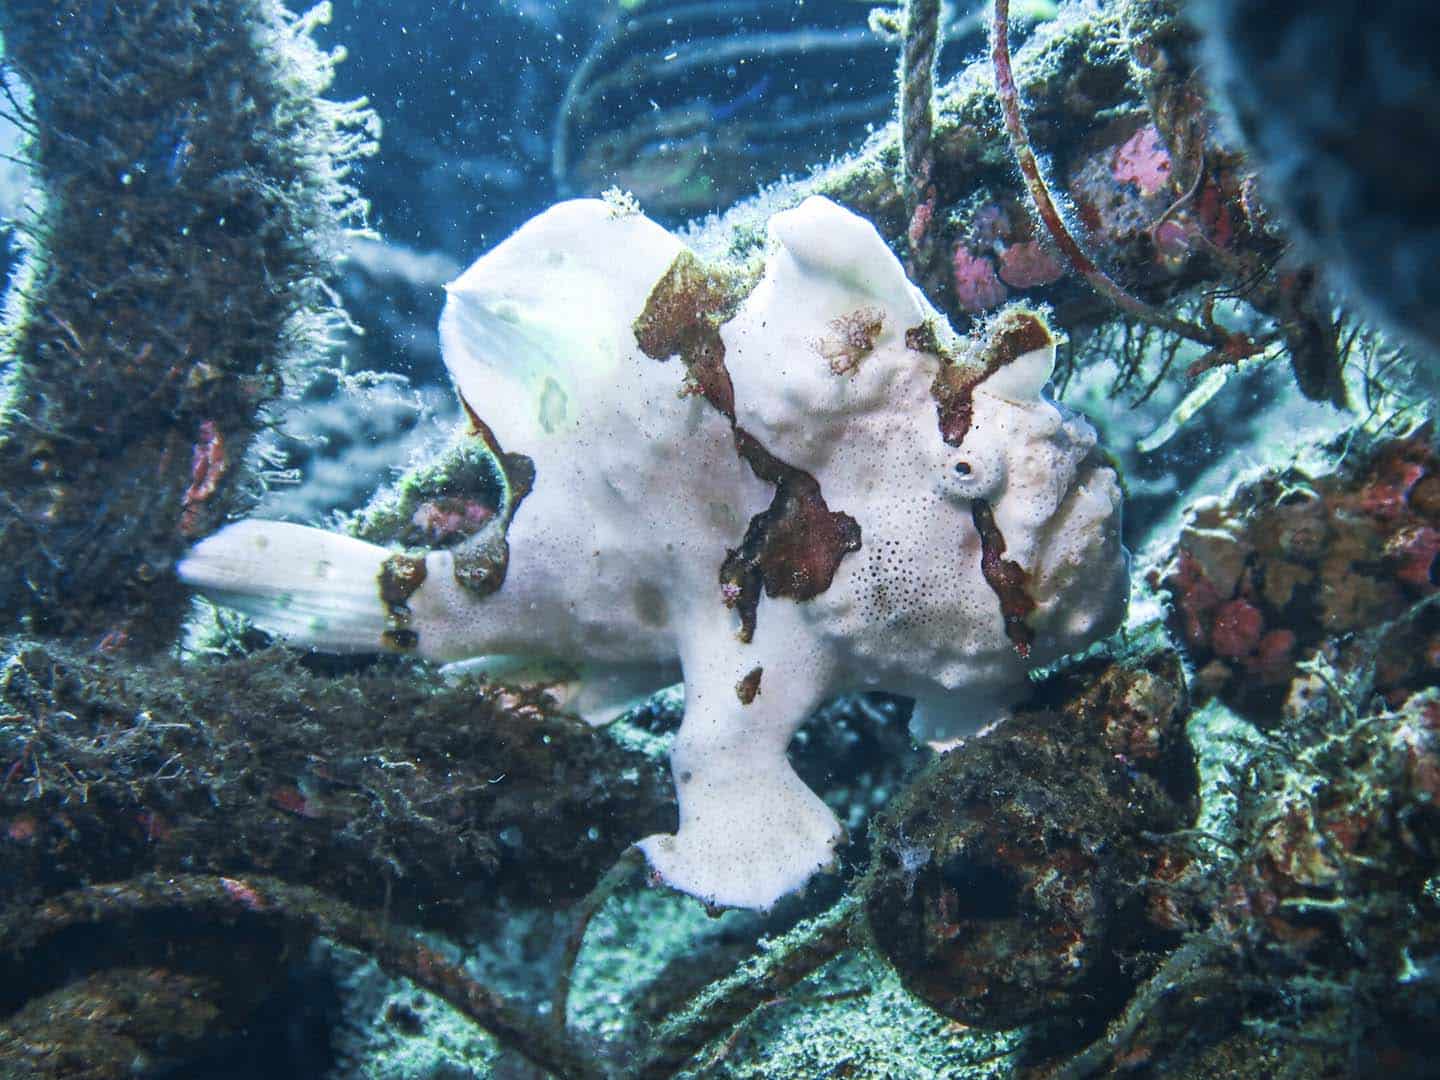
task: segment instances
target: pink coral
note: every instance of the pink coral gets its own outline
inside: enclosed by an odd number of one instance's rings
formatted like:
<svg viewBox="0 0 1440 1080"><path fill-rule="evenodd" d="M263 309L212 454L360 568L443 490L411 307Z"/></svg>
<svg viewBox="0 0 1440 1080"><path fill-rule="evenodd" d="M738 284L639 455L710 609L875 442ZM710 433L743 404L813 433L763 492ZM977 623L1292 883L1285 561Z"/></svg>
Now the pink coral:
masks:
<svg viewBox="0 0 1440 1080"><path fill-rule="evenodd" d="M954 279L957 299L962 310L974 314L996 307L1007 299L1008 291L996 274L993 262L988 257L972 255L964 246L958 246L953 257Z"/></svg>
<svg viewBox="0 0 1440 1080"><path fill-rule="evenodd" d="M1171 219L1162 222L1153 229L1151 235L1155 247L1157 260L1168 270L1173 272L1179 270L1185 262L1191 250L1197 235L1197 229L1191 222L1175 219Z"/></svg>
<svg viewBox="0 0 1440 1080"><path fill-rule="evenodd" d="M1426 470L1421 464L1411 461L1400 460L1383 464L1372 484L1360 493L1360 506L1363 511L1383 521L1396 519L1409 511L1409 491L1425 476Z"/></svg>
<svg viewBox="0 0 1440 1080"><path fill-rule="evenodd" d="M1012 227L1008 216L1003 208L993 202L984 204L972 217L969 233L972 244L978 248L988 247L1009 238L1012 233Z"/></svg>
<svg viewBox="0 0 1440 1080"><path fill-rule="evenodd" d="M1221 599L1219 592L1206 575L1198 560L1189 551L1181 548L1177 570L1170 586L1175 597L1176 606L1183 619L1186 640L1193 646L1203 646L1207 639L1206 622Z"/></svg>
<svg viewBox="0 0 1440 1080"><path fill-rule="evenodd" d="M265 911L270 907L269 903L263 895L251 885L239 879L222 877L218 880L228 898L245 909L254 912Z"/></svg>
<svg viewBox="0 0 1440 1080"><path fill-rule="evenodd" d="M1233 237L1234 229L1224 193L1213 183L1208 183L1201 194L1198 207L1199 216L1211 244L1222 249L1228 247Z"/></svg>
<svg viewBox="0 0 1440 1080"><path fill-rule="evenodd" d="M1010 245L1001 252L999 276L1003 282L1017 289L1026 289L1047 285L1059 279L1064 273L1063 267L1035 240Z"/></svg>
<svg viewBox="0 0 1440 1080"><path fill-rule="evenodd" d="M17 843L32 843L39 834L39 825L35 818L29 815L21 815L11 820L6 827L6 838Z"/></svg>
<svg viewBox="0 0 1440 1080"><path fill-rule="evenodd" d="M1169 182L1171 174L1171 160L1157 129L1151 124L1136 131L1129 140L1116 150L1112 159L1112 175L1118 183L1134 183L1142 196L1149 197L1162 191Z"/></svg>
<svg viewBox="0 0 1440 1080"><path fill-rule="evenodd" d="M199 425L199 437L192 450L191 483L182 496L182 511L180 530L183 536L194 536L200 527L199 508L214 494L227 471L226 446L224 437L213 420L206 419Z"/></svg>
<svg viewBox="0 0 1440 1080"><path fill-rule="evenodd" d="M1253 654L1245 659L1246 670L1266 684L1279 684L1288 683L1293 670L1294 653L1297 639L1293 631L1285 628L1267 631L1260 639Z"/></svg>

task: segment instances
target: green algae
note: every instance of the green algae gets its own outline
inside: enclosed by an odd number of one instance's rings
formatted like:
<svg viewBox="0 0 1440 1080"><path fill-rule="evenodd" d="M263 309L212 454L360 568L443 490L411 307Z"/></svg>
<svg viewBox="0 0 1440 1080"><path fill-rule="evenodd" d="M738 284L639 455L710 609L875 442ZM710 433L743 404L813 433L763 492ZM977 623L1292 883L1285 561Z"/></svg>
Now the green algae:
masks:
<svg viewBox="0 0 1440 1080"><path fill-rule="evenodd" d="M744 1024L734 1042L719 1040L700 1057L700 1064L679 1074L688 1078L725 1077L734 1080L767 1080L774 1077L827 1077L959 1080L1000 1080L1012 1076L1020 1032L982 1032L947 1021L905 990L890 967L864 951L840 957Z"/></svg>

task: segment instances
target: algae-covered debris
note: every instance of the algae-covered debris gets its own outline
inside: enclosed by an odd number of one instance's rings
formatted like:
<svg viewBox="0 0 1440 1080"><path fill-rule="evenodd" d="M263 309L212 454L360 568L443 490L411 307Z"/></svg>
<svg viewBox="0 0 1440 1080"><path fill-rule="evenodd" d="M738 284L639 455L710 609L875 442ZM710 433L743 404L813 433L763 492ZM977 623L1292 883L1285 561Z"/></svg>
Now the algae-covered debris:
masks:
<svg viewBox="0 0 1440 1080"><path fill-rule="evenodd" d="M1193 753L1185 733L1189 713L1180 659L1160 641L1132 655L1088 662L1045 685L1038 702L1022 710L986 738L973 739L934 762L880 818L869 875L862 886L870 935L908 987L940 1012L970 1026L1004 1030L1035 1022L1037 1037L1062 1044L1099 1028L1178 937L1158 883L1179 873L1189 858L1163 838L1191 826L1198 806Z"/></svg>
<svg viewBox="0 0 1440 1080"><path fill-rule="evenodd" d="M28 159L36 189L34 206L19 224L26 249L8 296L0 349L4 378L0 428L0 607L11 627L144 651L168 645L187 606L170 569L187 544L212 529L246 498L245 463L266 404L295 384L295 369L319 353L339 318L321 283L332 272L348 226L363 224L364 204L345 176L353 161L374 149L377 124L361 102L340 104L321 99L335 61L310 40L328 5L299 20L275 0L172 0L139 6L70 0L19 0L0 11L7 76L20 78L30 91Z"/></svg>
<svg viewBox="0 0 1440 1080"><path fill-rule="evenodd" d="M1215 121L1206 93L1199 38L1178 0L1117 0L1065 5L1014 52L1014 81L1025 112L1029 145L1038 157L1068 232L1081 239L1086 255L1174 333L1179 322L1201 328L1213 346L1206 365L1230 365L1246 354L1287 361L1307 397L1338 403L1345 397L1338 327L1315 269L1286 260L1286 234L1259 198L1247 152ZM715 218L698 237L702 250L752 251L764 241L756 222L804 194L820 192L872 219L897 249L927 252L916 277L934 304L962 324L1012 299L1053 304L1075 347L1069 358L1086 368L1106 353L1092 350L1091 333L1116 322L1118 311L1057 247L1052 228L1037 218L1021 184L988 59L972 64L934 93L933 173L922 214L914 214L902 175L903 132L894 125L876 134L860 152ZM1178 374L1158 351L1125 351L1119 388L1143 389ZM1241 316L1216 319L1215 295L1241 297ZM1124 321L1137 336L1143 325L1132 315Z"/></svg>
<svg viewBox="0 0 1440 1080"><path fill-rule="evenodd" d="M0 869L0 897L16 903L92 880L115 880L151 869L276 874L425 925L459 924L472 897L494 892L557 900L585 893L629 842L673 822L673 801L661 758L552 711L543 693L505 694L466 678L450 682L407 664L338 677L307 672L279 649L207 664L138 663L9 638L0 665L0 771L0 815L7 851Z"/></svg>
<svg viewBox="0 0 1440 1080"><path fill-rule="evenodd" d="M18 918L0 918L0 939L8 968L6 985L11 998L61 982L67 987L52 999L48 1015L16 1015L19 1026L0 1026L0 1065L8 1076L44 1078L75 1076L77 1068L102 1079L172 1075L174 1066L221 1069L225 1027L254 1020L254 989L245 1002L241 981L272 982L291 945L321 937L368 953L383 967L450 1003L474 1022L516 1046L527 1060L560 1077L600 1080L604 1073L585 1050L567 1041L524 1008L493 992L453 959L412 933L393 928L386 916L363 911L317 891L270 878L178 874L144 875L119 883L73 890ZM174 999L178 991L200 995L188 1003L177 1025L192 1040L214 1026L219 1038L176 1063L187 1047L156 1027L156 1012ZM73 967L114 965L118 958L122 966L109 983L135 1003L94 1002L97 980L71 979ZM96 1023L81 1033L81 1047L65 1043L70 1014L88 1005ZM202 976L188 985L152 968L157 963L175 971ZM313 1069L325 1059L323 1044L315 1040ZM305 1069L300 1053L279 1067ZM263 1055L252 1055L257 1071L270 1072ZM229 1006L233 1014L222 1017L217 1006Z"/></svg>

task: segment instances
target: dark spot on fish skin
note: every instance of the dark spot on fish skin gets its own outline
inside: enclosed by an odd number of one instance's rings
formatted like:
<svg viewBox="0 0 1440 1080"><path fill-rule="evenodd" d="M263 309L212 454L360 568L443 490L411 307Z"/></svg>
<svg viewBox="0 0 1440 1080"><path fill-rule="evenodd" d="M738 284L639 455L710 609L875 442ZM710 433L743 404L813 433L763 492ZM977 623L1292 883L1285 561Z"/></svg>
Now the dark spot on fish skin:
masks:
<svg viewBox="0 0 1440 1080"><path fill-rule="evenodd" d="M1003 559L1007 544L995 521L990 504L984 498L972 501L972 519L981 540L981 571L986 582L999 598L1007 636L1022 659L1028 658L1035 633L1025 620L1035 610L1036 602L1028 592L1029 578L1027 572L1014 561Z"/></svg>
<svg viewBox="0 0 1440 1080"><path fill-rule="evenodd" d="M747 673L736 685L736 693L739 700L743 705L750 705L760 692L760 687L763 670L761 666L756 666Z"/></svg>
<svg viewBox="0 0 1440 1080"><path fill-rule="evenodd" d="M729 550L720 570L720 581L727 605L738 610L741 618L740 640L747 643L753 639L760 590L769 596L808 601L828 589L843 556L861 548L861 530L857 521L847 513L830 511L816 478L777 459L743 429L735 429L737 451L759 479L776 486L770 507L753 517L739 548Z"/></svg>
<svg viewBox="0 0 1440 1080"><path fill-rule="evenodd" d="M398 608L408 609L408 601L425 579L427 571L424 558L397 553L388 557L382 565L379 580L381 598L387 609L393 612Z"/></svg>
<svg viewBox="0 0 1440 1080"><path fill-rule="evenodd" d="M939 356L947 363L954 362L940 342L933 321L928 320L922 324L907 329L905 333L905 343L907 348L913 351L926 352Z"/></svg>
<svg viewBox="0 0 1440 1080"><path fill-rule="evenodd" d="M383 645L391 650L412 651L418 644L418 634L408 627L411 616L408 602L425 580L427 569L424 558L397 553L387 558L382 565L378 580L381 599L386 608L390 626L381 636Z"/></svg>
<svg viewBox="0 0 1440 1080"><path fill-rule="evenodd" d="M521 501L533 489L536 473L533 460L524 454L504 452L492 431L457 389L457 395L470 427L470 435L480 439L500 468L507 488L507 506L503 508L508 522Z"/></svg>
<svg viewBox="0 0 1440 1080"><path fill-rule="evenodd" d="M828 361L831 372L836 375L854 374L858 370L862 361L873 351L877 339L883 328L885 315L878 307L863 307L831 320L828 326L831 333L817 343L818 350Z"/></svg>
<svg viewBox="0 0 1440 1080"><path fill-rule="evenodd" d="M991 323L984 354L986 368L992 371L998 370L1024 355L1054 344L1054 336L1042 318L1036 313L1019 309L1003 313Z"/></svg>
<svg viewBox="0 0 1440 1080"><path fill-rule="evenodd" d="M507 574L509 549L504 526L492 524L452 550L454 577L461 586L476 596L487 596L497 591L503 583Z"/></svg>

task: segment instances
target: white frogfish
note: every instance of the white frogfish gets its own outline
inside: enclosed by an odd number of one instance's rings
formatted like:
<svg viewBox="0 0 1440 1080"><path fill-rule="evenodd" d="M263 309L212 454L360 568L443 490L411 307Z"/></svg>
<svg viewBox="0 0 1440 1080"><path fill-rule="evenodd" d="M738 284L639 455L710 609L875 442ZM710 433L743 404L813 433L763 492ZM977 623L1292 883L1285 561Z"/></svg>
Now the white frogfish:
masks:
<svg viewBox="0 0 1440 1080"><path fill-rule="evenodd" d="M597 199L562 202L531 220L451 283L440 327L445 360L470 422L460 442L485 451L503 479L499 510L474 532L443 548L403 550L296 524L244 519L198 544L179 566L180 578L295 644L331 651L403 650L439 662L558 657L579 674L571 707L597 722L682 677L685 715L671 753L680 827L640 842L652 868L665 883L719 906L766 908L831 863L843 828L787 763L786 748L800 724L829 697L879 689L913 697L915 736L941 744L991 724L1025 693L1028 670L1089 644L1119 626L1128 598L1128 559L1120 541L1121 491L1089 425L1044 398L1056 344L1042 314L1015 306L1001 311L978 334L962 339L928 303L870 223L820 196L771 218L763 269L711 266L638 211Z"/></svg>

